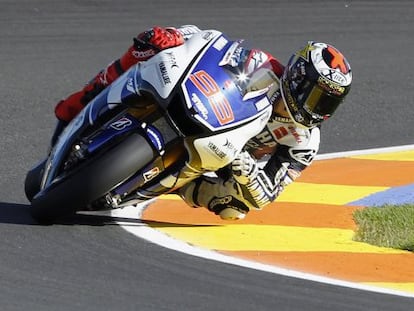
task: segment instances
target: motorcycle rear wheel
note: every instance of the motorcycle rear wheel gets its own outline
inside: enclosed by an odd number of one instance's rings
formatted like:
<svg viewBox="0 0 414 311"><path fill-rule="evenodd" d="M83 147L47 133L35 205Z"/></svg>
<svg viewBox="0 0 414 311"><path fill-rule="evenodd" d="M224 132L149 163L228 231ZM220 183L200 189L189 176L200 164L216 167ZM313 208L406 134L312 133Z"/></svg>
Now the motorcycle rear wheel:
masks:
<svg viewBox="0 0 414 311"><path fill-rule="evenodd" d="M153 150L145 138L137 134L133 134L117 145L113 148L88 160L80 165L75 171L59 180L59 178L49 186L41 191L33 197L30 210L32 217L40 223L46 224L50 224L60 218L74 214L83 207L103 196L119 184L124 181L152 160L154 156Z"/></svg>

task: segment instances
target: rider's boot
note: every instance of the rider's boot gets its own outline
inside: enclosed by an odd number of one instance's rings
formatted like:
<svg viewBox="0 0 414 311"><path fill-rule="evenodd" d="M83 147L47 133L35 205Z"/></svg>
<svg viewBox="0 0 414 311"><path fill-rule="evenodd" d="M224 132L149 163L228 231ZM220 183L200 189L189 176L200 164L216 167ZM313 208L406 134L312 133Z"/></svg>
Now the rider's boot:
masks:
<svg viewBox="0 0 414 311"><path fill-rule="evenodd" d="M230 179L229 180L217 179L205 176L201 176L185 185L185 186L178 190L178 193L187 204L193 207L205 207L211 212L217 215L222 219L227 220L239 220L244 218L249 211L249 203L243 198L241 190L237 183Z"/></svg>
<svg viewBox="0 0 414 311"><path fill-rule="evenodd" d="M58 102L55 107L55 115L58 120L55 131L52 138L52 147L57 138L69 122L78 115L79 112L93 99L119 76L113 72L115 72L116 63L114 62L105 69L100 72L79 91L72 94L65 99Z"/></svg>
<svg viewBox="0 0 414 311"><path fill-rule="evenodd" d="M183 38L175 31L167 30L157 27L141 33L134 39L134 42L120 58L110 63L107 67L102 70L94 77L79 91L74 93L67 98L59 102L55 108L55 114L58 119L68 123L94 98L103 90L131 67L139 62L147 60L154 55L161 49L179 45L183 43ZM155 43L158 49L154 48Z"/></svg>

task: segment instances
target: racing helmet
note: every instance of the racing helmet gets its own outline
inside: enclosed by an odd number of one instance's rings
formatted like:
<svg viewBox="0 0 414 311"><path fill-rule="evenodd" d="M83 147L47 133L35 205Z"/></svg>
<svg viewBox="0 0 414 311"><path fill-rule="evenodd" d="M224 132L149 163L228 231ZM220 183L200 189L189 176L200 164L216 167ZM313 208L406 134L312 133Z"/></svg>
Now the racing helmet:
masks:
<svg viewBox="0 0 414 311"><path fill-rule="evenodd" d="M309 41L305 47L292 55L287 65L281 78L281 92L284 103L289 114L295 124L300 127L305 128L311 128L316 126L333 115L333 114L349 92L352 80L352 74L350 66L348 62L341 52L331 45L324 43Z"/></svg>

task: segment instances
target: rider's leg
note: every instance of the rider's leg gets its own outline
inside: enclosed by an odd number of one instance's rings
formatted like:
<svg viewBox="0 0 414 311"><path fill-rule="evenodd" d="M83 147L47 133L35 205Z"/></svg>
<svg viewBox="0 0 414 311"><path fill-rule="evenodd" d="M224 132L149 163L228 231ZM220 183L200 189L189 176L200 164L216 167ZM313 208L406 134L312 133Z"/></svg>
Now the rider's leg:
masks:
<svg viewBox="0 0 414 311"><path fill-rule="evenodd" d="M184 40L182 34L174 28L168 28L154 27L141 33L133 40L134 42L120 58L111 63L94 77L79 91L74 93L65 99L60 101L55 108L55 115L59 121L54 134L54 142L65 126L94 98L103 90L133 65L139 62L147 60L161 50L183 44Z"/></svg>
<svg viewBox="0 0 414 311"><path fill-rule="evenodd" d="M190 182L179 190L179 194L188 205L195 207L204 207L222 218L226 220L234 220L243 219L250 209L254 208L243 196L242 190L239 184L232 179L224 179L216 177L211 177L203 176Z"/></svg>

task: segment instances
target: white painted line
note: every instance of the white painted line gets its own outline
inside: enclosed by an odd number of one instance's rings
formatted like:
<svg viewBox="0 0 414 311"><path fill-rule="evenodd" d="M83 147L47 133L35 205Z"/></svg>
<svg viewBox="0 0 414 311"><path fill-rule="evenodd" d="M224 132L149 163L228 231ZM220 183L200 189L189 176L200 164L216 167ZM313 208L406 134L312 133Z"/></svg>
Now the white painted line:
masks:
<svg viewBox="0 0 414 311"><path fill-rule="evenodd" d="M402 291L372 286L330 278L278 267L273 265L268 265L242 259L221 254L211 250L193 246L183 241L171 237L166 234L148 226L145 223L133 224L124 221L122 222L117 222L123 229L136 236L166 248L191 255L220 262L239 266L258 270L285 276L322 283L385 294L414 298L414 294ZM396 146L394 147L370 149L365 150L341 152L321 155L317 159L328 159L351 156L403 151L414 150L414 145ZM111 216L116 217L128 218L134 220L141 219L142 212L148 204L147 203L140 207L127 207L123 209L111 211Z"/></svg>
<svg viewBox="0 0 414 311"><path fill-rule="evenodd" d="M414 294L380 287L371 286L329 278L288 269L280 268L276 266L264 264L225 255L219 253L212 250L202 248L193 246L183 241L174 238L160 231L154 229L143 223L138 224L134 223L132 224L125 221L117 222L123 229L136 236L166 248L190 255L220 262L248 268L290 277L332 285L345 287L379 293L414 298ZM126 207L116 213L115 217L129 218L133 220L140 219L140 215L143 210L136 207Z"/></svg>
<svg viewBox="0 0 414 311"><path fill-rule="evenodd" d="M321 160L338 158L355 156L364 155L378 154L383 153L389 153L403 151L407 151L414 150L414 145L402 145L404 146L400 146L381 148L377 148L361 150L330 153L318 155L314 158L317 160Z"/></svg>

